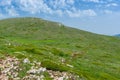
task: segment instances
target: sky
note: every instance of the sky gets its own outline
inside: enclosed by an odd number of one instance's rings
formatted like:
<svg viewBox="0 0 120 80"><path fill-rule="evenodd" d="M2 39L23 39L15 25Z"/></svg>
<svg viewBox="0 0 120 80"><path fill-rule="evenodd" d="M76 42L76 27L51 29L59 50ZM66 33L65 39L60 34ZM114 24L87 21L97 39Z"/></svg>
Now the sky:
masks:
<svg viewBox="0 0 120 80"><path fill-rule="evenodd" d="M0 0L0 19L18 17L37 17L53 21L59 22L63 24L68 26L77 28L79 29L88 31L99 34L110 35L120 34L120 0Z"/></svg>

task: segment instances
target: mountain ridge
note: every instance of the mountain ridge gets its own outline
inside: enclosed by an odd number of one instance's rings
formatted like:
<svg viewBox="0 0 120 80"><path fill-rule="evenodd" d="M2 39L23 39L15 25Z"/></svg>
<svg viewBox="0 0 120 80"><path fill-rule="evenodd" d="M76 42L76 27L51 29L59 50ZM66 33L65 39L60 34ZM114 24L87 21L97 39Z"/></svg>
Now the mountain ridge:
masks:
<svg viewBox="0 0 120 80"><path fill-rule="evenodd" d="M119 34L114 35L120 37L120 34Z"/></svg>

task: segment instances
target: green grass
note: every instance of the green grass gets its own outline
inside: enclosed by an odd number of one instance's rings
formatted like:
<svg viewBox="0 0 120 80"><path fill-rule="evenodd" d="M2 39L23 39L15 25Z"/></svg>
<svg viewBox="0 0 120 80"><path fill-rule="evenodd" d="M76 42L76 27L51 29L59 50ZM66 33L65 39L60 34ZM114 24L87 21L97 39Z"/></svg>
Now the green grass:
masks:
<svg viewBox="0 0 120 80"><path fill-rule="evenodd" d="M47 68L49 70L58 71L63 72L64 71L68 71L70 68L62 64L59 64L49 60L44 60L46 61L42 61L41 64L42 66Z"/></svg>
<svg viewBox="0 0 120 80"><path fill-rule="evenodd" d="M37 18L16 18L12 19L0 20L0 58L4 58L4 55L10 54L9 55L18 57L20 59L28 58L32 61L36 60L42 62L44 67L45 67L52 70L66 71L71 72L89 80L119 80L120 78L120 39L115 37L95 34L88 32L68 27L64 26L65 25L59 26L58 23L48 21ZM65 64L69 64L74 66L72 69ZM61 60L63 59L65 60L64 64L61 65ZM20 73L21 78L25 73ZM27 65L24 66L26 66L26 70L28 69ZM7 44L11 43L11 45Z"/></svg>
<svg viewBox="0 0 120 80"><path fill-rule="evenodd" d="M19 72L18 77L22 78L24 78L22 77L27 75L27 71L30 70L31 66L32 65L28 64L22 63L24 64L20 64L19 67L23 69L20 71Z"/></svg>

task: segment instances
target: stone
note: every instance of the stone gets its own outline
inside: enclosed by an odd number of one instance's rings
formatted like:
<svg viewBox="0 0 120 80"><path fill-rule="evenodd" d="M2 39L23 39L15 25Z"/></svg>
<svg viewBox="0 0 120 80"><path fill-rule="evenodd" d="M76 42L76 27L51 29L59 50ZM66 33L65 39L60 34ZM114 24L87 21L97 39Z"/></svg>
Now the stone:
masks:
<svg viewBox="0 0 120 80"><path fill-rule="evenodd" d="M30 63L30 62L28 58L27 58L23 60L23 63Z"/></svg>

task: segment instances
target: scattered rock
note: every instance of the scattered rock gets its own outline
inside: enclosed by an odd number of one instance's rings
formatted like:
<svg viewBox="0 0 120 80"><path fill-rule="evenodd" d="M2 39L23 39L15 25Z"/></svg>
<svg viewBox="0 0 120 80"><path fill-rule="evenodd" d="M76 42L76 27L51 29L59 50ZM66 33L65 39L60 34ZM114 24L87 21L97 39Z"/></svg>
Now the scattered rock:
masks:
<svg viewBox="0 0 120 80"><path fill-rule="evenodd" d="M64 77L59 77L58 80L64 80Z"/></svg>
<svg viewBox="0 0 120 80"><path fill-rule="evenodd" d="M44 80L44 76L43 75L39 76L33 75L27 75L29 76L25 76L22 80Z"/></svg>
<svg viewBox="0 0 120 80"><path fill-rule="evenodd" d="M27 58L23 60L23 63L30 63L30 62L28 58Z"/></svg>
<svg viewBox="0 0 120 80"><path fill-rule="evenodd" d="M55 80L78 80L79 76L75 75L72 74L67 72L63 72L57 71L47 70L47 71L52 79Z"/></svg>
<svg viewBox="0 0 120 80"><path fill-rule="evenodd" d="M0 80L12 80L8 78L10 77L13 78L14 78L18 76L19 64L19 63L18 59L17 59L13 57L6 57L6 59L5 60L1 60L0 63L1 67L0 65L1 72L0 70L1 75L0 76Z"/></svg>
<svg viewBox="0 0 120 80"><path fill-rule="evenodd" d="M20 68L19 63L20 65L20 60L16 59L18 58L7 56L6 59L0 59L0 80L44 80L45 78L44 72L48 73L50 75L48 75L51 79L56 80L80 80L79 77L80 76L74 75L68 72L64 72L56 71L48 70L44 67L41 66L41 62L34 61L30 63L30 61L28 58L25 58L21 64L25 63L29 63L32 65L30 71L29 69L26 73L28 74L22 77L24 78L20 78L18 75L20 70L21 72L22 68ZM74 66L67 64L66 65L72 68Z"/></svg>

